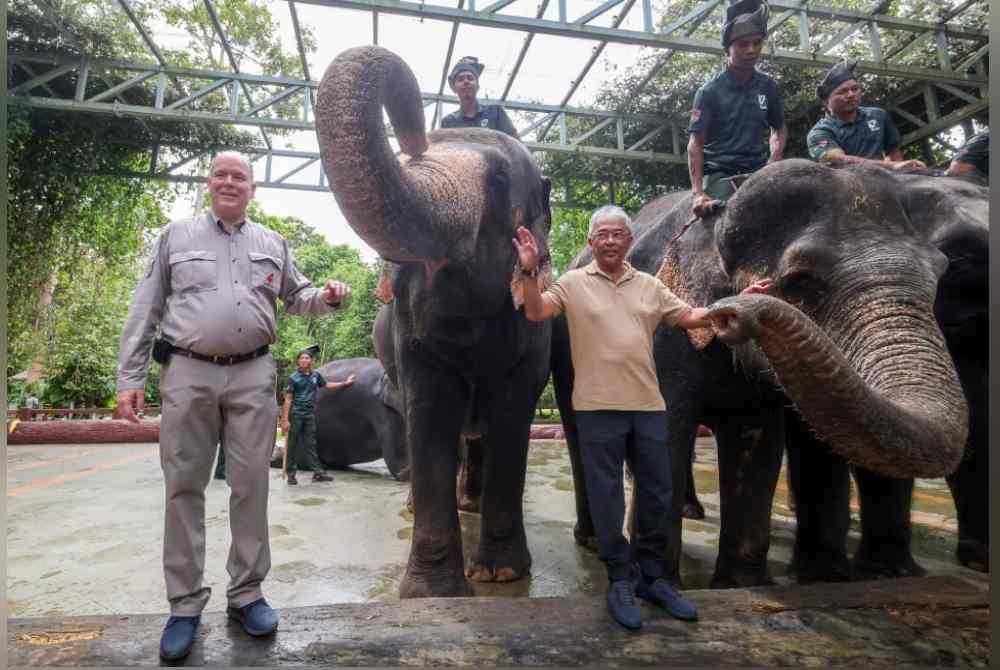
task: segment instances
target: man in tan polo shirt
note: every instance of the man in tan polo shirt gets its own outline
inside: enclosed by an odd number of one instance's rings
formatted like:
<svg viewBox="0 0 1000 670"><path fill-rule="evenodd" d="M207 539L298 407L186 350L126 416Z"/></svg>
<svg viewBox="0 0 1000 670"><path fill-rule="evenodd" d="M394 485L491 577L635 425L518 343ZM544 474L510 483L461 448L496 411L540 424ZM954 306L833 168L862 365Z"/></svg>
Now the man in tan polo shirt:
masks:
<svg viewBox="0 0 1000 670"><path fill-rule="evenodd" d="M641 628L641 618L635 595L659 605L681 620L697 620L695 607L662 578L672 492L666 436L665 404L659 389L653 354L653 335L660 323L687 329L713 326L705 308L692 308L651 275L634 269L625 259L632 241L628 216L621 208L606 205L592 214L588 238L594 259L589 265L567 272L542 295L535 278L538 260L537 243L529 230L519 226L514 242L524 276L524 309L528 320L539 321L566 314L575 376L572 404L575 409L590 510L598 538L600 558L606 563L609 580L607 602L611 617L629 629ZM636 481L636 532L631 547L621 532L624 520L623 463L627 459Z"/></svg>

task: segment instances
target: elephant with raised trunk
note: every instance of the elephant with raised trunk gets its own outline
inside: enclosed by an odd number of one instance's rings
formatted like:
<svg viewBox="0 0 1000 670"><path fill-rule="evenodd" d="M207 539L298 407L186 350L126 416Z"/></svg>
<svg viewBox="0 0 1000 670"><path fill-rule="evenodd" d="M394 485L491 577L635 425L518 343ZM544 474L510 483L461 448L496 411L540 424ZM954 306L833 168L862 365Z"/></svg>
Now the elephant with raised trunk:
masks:
<svg viewBox="0 0 1000 670"><path fill-rule="evenodd" d="M320 84L316 106L316 122L322 160L337 201L353 230L385 259L392 262L392 301L386 325L391 346L378 354L390 375L399 380L415 510L410 556L400 589L400 597L472 595L466 576L477 581L509 581L529 574L531 559L525 536L522 502L531 419L548 374L550 331L544 324L531 324L514 304L515 226L525 224L544 244L550 228L549 186L522 143L501 133L482 129L448 129L427 133L419 88L411 71L401 59L379 46L346 50L331 63ZM465 565L455 496L458 448L463 432L481 434L485 443L480 541ZM383 124L383 107L388 114L402 153L393 154Z"/></svg>
<svg viewBox="0 0 1000 670"><path fill-rule="evenodd" d="M893 480L888 484L905 515L885 510L868 531L856 558L878 564L887 572L904 572L909 556L908 500L901 504L907 478L947 476L958 468L969 432L969 413L958 373L935 313L935 298L960 275L961 259L950 259L947 240L982 237L982 224L956 217L917 216L910 206L920 182L901 178L879 168L862 166L838 170L794 158L769 165L750 177L718 215L689 225L690 195L670 193L646 205L636 217L631 263L638 269L656 273L676 293L693 305L709 305L722 330L686 334L661 327L653 344L660 383L667 405L668 437L674 482L685 482L699 422L711 428L718 444L722 535L712 585L717 588L771 583L767 565L772 504L787 436L798 524L794 562L801 580L845 578L847 520L847 463ZM572 454L576 447L570 398L572 382L563 330L557 322L553 332L553 372ZM675 486L669 563L677 582L684 486ZM578 505L577 539L584 542L592 532L585 502ZM865 508L875 500L865 492L886 485L883 478L859 486ZM890 538L905 545L905 551L880 554L879 547ZM834 460L842 471L831 475ZM589 262L586 253L574 264Z"/></svg>

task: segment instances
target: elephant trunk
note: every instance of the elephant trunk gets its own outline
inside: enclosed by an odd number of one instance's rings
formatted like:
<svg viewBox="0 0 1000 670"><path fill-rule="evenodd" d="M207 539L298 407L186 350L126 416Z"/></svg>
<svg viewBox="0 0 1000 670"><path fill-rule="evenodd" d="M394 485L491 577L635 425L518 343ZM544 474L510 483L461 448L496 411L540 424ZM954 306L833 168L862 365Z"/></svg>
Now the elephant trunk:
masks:
<svg viewBox="0 0 1000 670"><path fill-rule="evenodd" d="M384 105L402 151L410 157L410 162L418 161L428 148L421 95L414 75L401 59L387 50L376 47L363 47L344 51L329 66L319 86L315 114L320 153L334 195L349 224L362 239L385 258L396 261L442 259L446 253L446 240L435 226L439 217L435 209L434 188L420 172L408 168L394 153L388 141L382 115Z"/></svg>
<svg viewBox="0 0 1000 670"><path fill-rule="evenodd" d="M710 308L712 316L724 321L719 337L731 345L754 339L767 357L783 388L814 431L838 453L852 463L891 477L941 477L954 471L962 456L968 429L968 411L958 378L933 314L922 315L923 310L889 309L845 335L845 343L852 352L852 361L812 319L785 301L763 295L742 295L720 300Z"/></svg>

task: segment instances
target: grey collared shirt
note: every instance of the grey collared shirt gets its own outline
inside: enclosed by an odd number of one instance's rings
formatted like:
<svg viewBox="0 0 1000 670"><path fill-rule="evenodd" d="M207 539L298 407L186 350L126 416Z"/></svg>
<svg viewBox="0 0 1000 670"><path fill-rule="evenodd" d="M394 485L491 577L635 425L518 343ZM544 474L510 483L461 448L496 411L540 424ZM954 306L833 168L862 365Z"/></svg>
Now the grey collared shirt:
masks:
<svg viewBox="0 0 1000 670"><path fill-rule="evenodd" d="M276 299L280 298L289 314L325 314L335 309L323 300L322 289L314 287L297 269L286 241L277 233L247 220L230 235L209 210L193 219L170 223L156 241L152 254L134 294L120 342L117 381L118 391L144 387L152 343L158 326L163 337L176 346L207 355L231 355L247 353L274 342L276 333Z"/></svg>

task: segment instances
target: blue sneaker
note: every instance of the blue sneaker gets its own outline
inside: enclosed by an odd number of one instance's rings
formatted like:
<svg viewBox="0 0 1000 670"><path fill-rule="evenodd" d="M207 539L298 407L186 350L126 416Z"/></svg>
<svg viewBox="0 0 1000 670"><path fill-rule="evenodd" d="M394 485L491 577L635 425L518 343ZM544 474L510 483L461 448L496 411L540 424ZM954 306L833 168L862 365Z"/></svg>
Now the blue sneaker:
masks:
<svg viewBox="0 0 1000 670"><path fill-rule="evenodd" d="M269 635L276 631L278 624L278 613L269 606L264 598L261 598L241 608L229 607L227 611L229 617L238 621L249 635L257 637Z"/></svg>
<svg viewBox="0 0 1000 670"><path fill-rule="evenodd" d="M641 629L641 616L640 609L635 600L634 584L631 579L610 581L607 592L607 602L608 610L613 619L626 628L633 630Z"/></svg>
<svg viewBox="0 0 1000 670"><path fill-rule="evenodd" d="M159 653L161 658L165 660L176 660L186 657L190 652L194 642L196 632L200 622L200 616L169 616L161 637Z"/></svg>
<svg viewBox="0 0 1000 670"><path fill-rule="evenodd" d="M651 583L640 577L636 589L636 594L643 599L660 606L675 618L686 621L696 621L698 617L697 611L693 604L670 585L665 579L657 578Z"/></svg>

